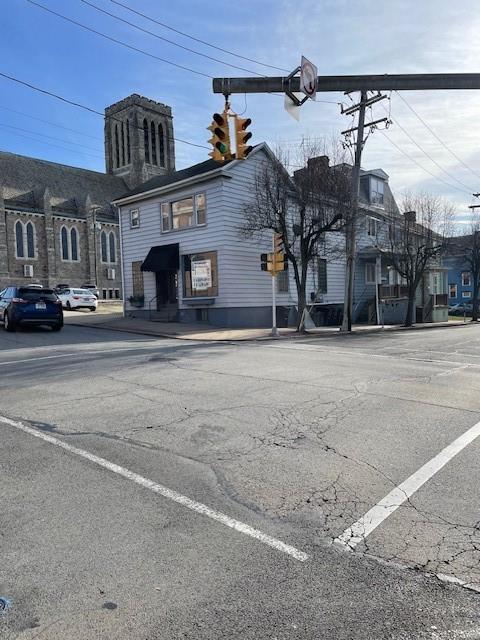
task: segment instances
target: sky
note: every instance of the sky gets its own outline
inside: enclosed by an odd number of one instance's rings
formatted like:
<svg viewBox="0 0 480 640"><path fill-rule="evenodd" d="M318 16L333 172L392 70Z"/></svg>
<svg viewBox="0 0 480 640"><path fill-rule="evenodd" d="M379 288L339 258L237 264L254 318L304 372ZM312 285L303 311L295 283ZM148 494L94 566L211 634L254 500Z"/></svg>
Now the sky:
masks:
<svg viewBox="0 0 480 640"><path fill-rule="evenodd" d="M25 0L1 0L2 35L0 71L101 112L109 105L135 92L172 106L176 138L196 144L175 143L177 169L208 159L207 130L213 112L223 110L223 97L212 93L211 77L283 75L297 67L303 54L318 66L319 75L479 72L480 49L478 0L348 0L250 0L216 3L205 0L176 0L170 3L153 0L117 0L170 27L235 54L215 49L133 14L112 0L40 0L35 2L147 53L137 52L72 24ZM390 184L398 201L406 191L434 193L455 204L459 223L469 219L469 205L480 202L471 194L480 191L480 91L413 91L393 93L366 114L372 120L389 115L393 122L386 131L375 130L365 144L362 165L364 169L382 168L390 177ZM104 168L102 117L52 98L0 76L0 149L103 172ZM252 119L252 143L266 142L273 148L280 146L294 155L302 138L342 140L341 131L351 126L351 118L341 114L339 104L352 104L343 93L318 93L316 102L309 101L301 107L299 123L285 111L282 96L264 94L232 95L232 109ZM157 34L153 37L98 11L92 4ZM165 61L190 68L183 70ZM189 52L172 43L194 50Z"/></svg>

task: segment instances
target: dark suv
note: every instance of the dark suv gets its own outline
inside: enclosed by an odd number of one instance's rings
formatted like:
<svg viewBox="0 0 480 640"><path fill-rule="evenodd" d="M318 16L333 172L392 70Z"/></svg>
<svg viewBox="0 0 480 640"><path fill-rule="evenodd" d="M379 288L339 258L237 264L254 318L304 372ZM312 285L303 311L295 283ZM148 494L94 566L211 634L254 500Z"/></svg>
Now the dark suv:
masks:
<svg viewBox="0 0 480 640"><path fill-rule="evenodd" d="M5 330L13 331L22 324L35 325L48 325L55 331L59 331L63 326L63 311L61 302L52 289L23 286L18 287L8 287L0 292L0 322L4 323Z"/></svg>

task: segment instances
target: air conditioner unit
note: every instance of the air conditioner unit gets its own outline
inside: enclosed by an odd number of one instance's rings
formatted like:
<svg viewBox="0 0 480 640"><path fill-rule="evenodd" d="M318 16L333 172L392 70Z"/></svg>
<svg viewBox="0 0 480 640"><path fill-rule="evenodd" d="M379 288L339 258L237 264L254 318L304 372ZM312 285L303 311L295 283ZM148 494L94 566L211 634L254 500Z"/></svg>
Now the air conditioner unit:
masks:
<svg viewBox="0 0 480 640"><path fill-rule="evenodd" d="M23 267L24 277L33 277L33 265L28 265L24 264Z"/></svg>
<svg viewBox="0 0 480 640"><path fill-rule="evenodd" d="M107 271L107 279L110 280L114 280L115 278L115 268L108 268Z"/></svg>

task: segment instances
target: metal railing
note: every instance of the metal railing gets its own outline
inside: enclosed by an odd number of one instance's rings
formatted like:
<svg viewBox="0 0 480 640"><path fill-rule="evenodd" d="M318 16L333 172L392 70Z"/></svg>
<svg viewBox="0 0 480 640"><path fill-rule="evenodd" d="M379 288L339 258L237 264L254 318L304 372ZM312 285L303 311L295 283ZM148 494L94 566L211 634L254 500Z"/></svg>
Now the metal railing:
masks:
<svg viewBox="0 0 480 640"><path fill-rule="evenodd" d="M400 298L404 298L408 297L408 286L404 285L397 284L387 285L379 284L379 299Z"/></svg>

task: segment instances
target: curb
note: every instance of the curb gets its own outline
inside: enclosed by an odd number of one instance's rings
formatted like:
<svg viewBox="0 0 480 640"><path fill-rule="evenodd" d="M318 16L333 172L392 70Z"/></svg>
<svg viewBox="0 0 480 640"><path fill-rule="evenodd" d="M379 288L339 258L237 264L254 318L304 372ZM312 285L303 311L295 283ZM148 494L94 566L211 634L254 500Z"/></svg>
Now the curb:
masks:
<svg viewBox="0 0 480 640"><path fill-rule="evenodd" d="M315 333L291 334L279 337L267 336L239 338L193 338L182 335L170 333L162 333L144 330L106 326L106 323L98 323L84 324L76 322L69 322L65 325L76 326L86 328L96 328L105 330L121 332L152 337L201 342L226 342L224 343L255 341L267 341L290 340L301 338L315 339L329 337L345 337L353 335L357 336L381 333L403 331L432 330L448 329L472 326L473 323L465 323L461 322L457 323L441 324L437 325L433 323L421 325L415 325L411 327L398 326L385 328L378 328L358 330L353 330L349 333L338 331L327 332L324 334Z"/></svg>

